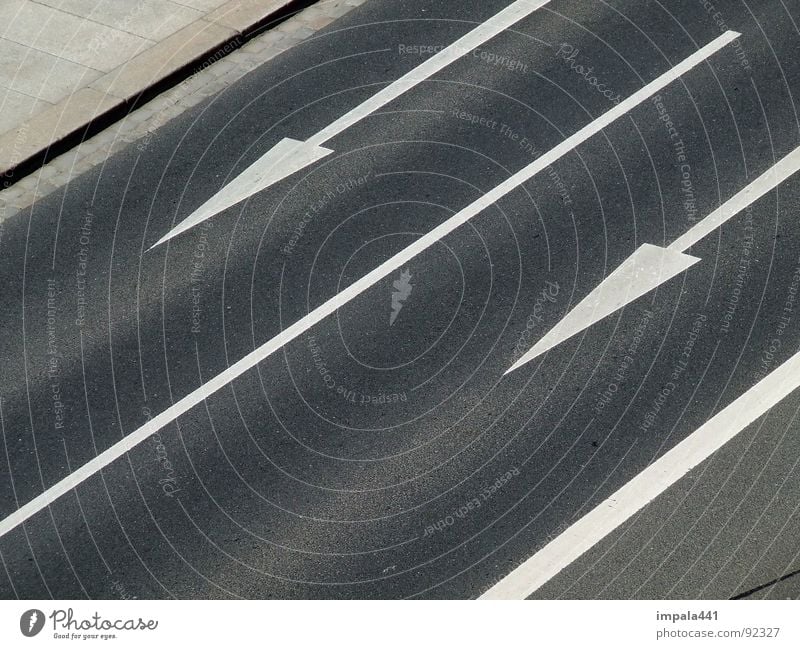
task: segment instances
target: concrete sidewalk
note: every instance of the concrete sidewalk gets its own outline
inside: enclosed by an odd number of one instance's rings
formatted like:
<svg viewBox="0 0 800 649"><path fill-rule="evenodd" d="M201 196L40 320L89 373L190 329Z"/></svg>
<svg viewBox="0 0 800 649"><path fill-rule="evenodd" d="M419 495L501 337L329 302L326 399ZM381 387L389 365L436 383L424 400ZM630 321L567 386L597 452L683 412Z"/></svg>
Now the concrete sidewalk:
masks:
<svg viewBox="0 0 800 649"><path fill-rule="evenodd" d="M0 176L10 178L21 164L45 158L50 147L82 132L95 120L129 104L144 92L173 75L213 54L221 57L238 46L237 38L281 16L299 3L288 0L0 0Z"/></svg>
<svg viewBox="0 0 800 649"><path fill-rule="evenodd" d="M318 31L365 2L367 0L319 0L273 28L264 30L249 40L243 39L233 51L225 47L217 48L212 56L204 58L202 63L192 67L192 74L163 88L146 102L142 102L132 111L124 110L122 117L88 134L83 132L51 150L48 161L33 168L18 178L5 178L0 170L0 239L2 239L2 222L19 212L27 209L37 201L69 183L72 179L102 163L117 152L135 144L137 152L145 153L161 127L203 101L223 93L245 75L271 59L315 36ZM13 152L17 142L24 145L33 128L30 121L0 136L0 145L5 137ZM43 122L36 127L44 133L48 133L45 116L32 118ZM55 106L49 113L58 112Z"/></svg>

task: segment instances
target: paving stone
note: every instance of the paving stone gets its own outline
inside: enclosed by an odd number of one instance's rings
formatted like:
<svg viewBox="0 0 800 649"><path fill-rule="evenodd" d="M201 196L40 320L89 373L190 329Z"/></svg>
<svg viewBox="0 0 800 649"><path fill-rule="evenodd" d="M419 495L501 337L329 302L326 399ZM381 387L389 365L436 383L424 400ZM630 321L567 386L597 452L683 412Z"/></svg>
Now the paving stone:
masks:
<svg viewBox="0 0 800 649"><path fill-rule="evenodd" d="M89 166L89 168L93 167L106 161L108 157L108 151L98 148L97 150L91 153L84 158L81 162Z"/></svg>
<svg viewBox="0 0 800 649"><path fill-rule="evenodd" d="M27 0L3 0L2 5L3 14L10 17L1 36L20 44L96 70L108 72L153 44L151 40L99 24L68 13Z"/></svg>
<svg viewBox="0 0 800 649"><path fill-rule="evenodd" d="M32 48L4 38L0 38L0 86L25 94L31 97L53 103L57 102L67 95L95 80L102 72Z"/></svg>
<svg viewBox="0 0 800 649"><path fill-rule="evenodd" d="M246 31L248 28L280 10L286 4L280 0L231 0L206 16L206 20L228 27L240 33Z"/></svg>
<svg viewBox="0 0 800 649"><path fill-rule="evenodd" d="M229 85L226 80L219 80L209 83L202 88L198 90L195 94L202 96L204 98L215 95L228 87Z"/></svg>
<svg viewBox="0 0 800 649"><path fill-rule="evenodd" d="M41 151L79 129L91 119L105 113L116 104L116 100L89 88L84 88L68 97L61 102L40 112L27 122L0 135L0 171L8 169Z"/></svg>
<svg viewBox="0 0 800 649"><path fill-rule="evenodd" d="M145 38L157 41L166 37L192 22L203 17L205 12L168 0L36 0L37 3L53 7L74 15L88 19L109 27Z"/></svg>
<svg viewBox="0 0 800 649"><path fill-rule="evenodd" d="M50 180L54 178L58 175L62 173L59 169L51 165L45 165L32 175L40 180L38 181Z"/></svg>
<svg viewBox="0 0 800 649"><path fill-rule="evenodd" d="M294 39L303 40L315 34L315 30L303 25L300 25L293 30L289 35Z"/></svg>
<svg viewBox="0 0 800 649"><path fill-rule="evenodd" d="M281 54L286 50L279 46L268 46L262 53L263 60L266 61L275 57Z"/></svg>
<svg viewBox="0 0 800 649"><path fill-rule="evenodd" d="M54 168L59 173L63 173L67 172L74 167L79 160L85 157L85 152L83 152L81 146L53 159L46 167Z"/></svg>
<svg viewBox="0 0 800 649"><path fill-rule="evenodd" d="M226 58L220 61L209 68L211 74L216 77L220 77L226 74L236 66L235 62L231 61Z"/></svg>
<svg viewBox="0 0 800 649"><path fill-rule="evenodd" d="M254 39L241 48L241 52L242 51L248 54L256 54L260 52L269 45L263 41L259 39Z"/></svg>
<svg viewBox="0 0 800 649"><path fill-rule="evenodd" d="M196 59L214 50L218 44L235 35L233 30L202 20L198 20L124 63L111 73L103 76L90 85L95 89L125 99L137 96L145 88L168 76L191 60Z"/></svg>
<svg viewBox="0 0 800 649"><path fill-rule="evenodd" d="M344 15L350 11L350 7L345 4L337 5L326 8L326 15L332 16L336 18L340 17Z"/></svg>
<svg viewBox="0 0 800 649"><path fill-rule="evenodd" d="M0 90L0 106L2 106L2 110L0 110L0 133L4 133L20 125L20 122L31 118L52 105L47 102L7 88L4 88Z"/></svg>
<svg viewBox="0 0 800 649"><path fill-rule="evenodd" d="M223 5L228 0L173 0L182 5L205 12L209 12Z"/></svg>
<svg viewBox="0 0 800 649"><path fill-rule="evenodd" d="M31 204L31 197L29 193L22 194L20 191L7 198L7 202L5 208L0 213L0 222L12 217Z"/></svg>
<svg viewBox="0 0 800 649"><path fill-rule="evenodd" d="M335 20L335 17L330 16L322 14L309 19L304 21L304 22L311 30L315 31L323 28Z"/></svg>
<svg viewBox="0 0 800 649"><path fill-rule="evenodd" d="M189 108L194 106L200 103L204 98L203 96L198 93L194 93L184 97L178 102L178 106L185 108Z"/></svg>
<svg viewBox="0 0 800 649"><path fill-rule="evenodd" d="M45 192L53 191L77 175L104 162L115 152L131 146L141 153L146 152L155 136L154 131L204 100L224 90L257 66L316 33L316 28L332 21L331 13L342 15L353 6L361 5L361 0L350 0L344 3L322 3L311 7L281 24L279 28L260 34L240 49L232 52L144 105L110 128L82 143L67 154L48 163L39 183L33 175L23 179L8 189L0 192L0 199L17 210L25 208ZM80 108L85 112L96 115L114 105L121 97L105 93L113 89L120 96L136 90L136 74L132 72L124 79L122 74L101 76L92 84L97 86L77 92L66 105L45 106L40 122L29 121L22 130L14 129L0 135L0 172L4 159L24 153L33 141L44 138L64 116L71 120L69 108ZM168 0L191 8L207 12L227 3L211 0ZM229 38L235 33L230 28L206 22L208 29L225 30L224 35ZM183 35L203 33L205 26L191 24ZM142 76L139 72L139 84L154 73L152 69ZM70 0L75 7L81 0ZM103 0L87 0L94 4ZM146 61L146 52L139 61Z"/></svg>

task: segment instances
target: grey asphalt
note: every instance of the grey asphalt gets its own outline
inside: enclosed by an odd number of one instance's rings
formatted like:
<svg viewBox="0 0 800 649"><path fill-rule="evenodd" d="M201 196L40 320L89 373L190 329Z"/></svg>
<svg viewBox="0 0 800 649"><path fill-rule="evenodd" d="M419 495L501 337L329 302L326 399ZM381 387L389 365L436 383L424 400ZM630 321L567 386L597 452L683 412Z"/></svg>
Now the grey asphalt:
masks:
<svg viewBox="0 0 800 649"><path fill-rule="evenodd" d="M678 130L684 163L655 103L648 101L408 264L412 289L390 327L395 273L0 540L0 596L5 598L226 597L295 598L473 598L482 592L798 350L800 312L780 326L800 262L800 177L793 178L688 251L704 260L668 283L506 378L503 371L641 244L668 244L800 143L795 94L800 85L796 4L717 2L718 18L700 3L555 1L446 69L327 143L336 154L150 252L152 244L284 136L303 140L428 57L409 46L446 45L510 3L373 0L162 128L143 152L132 146L3 225L0 241L0 335L2 424L0 516L5 516L214 376L614 105L572 68L583 64L624 98L721 34L719 20L742 34L743 54L730 46L662 92L660 101ZM706 598L800 596L800 551L798 395L791 396L538 592L535 597ZM662 403L657 396L680 366L674 388Z"/></svg>

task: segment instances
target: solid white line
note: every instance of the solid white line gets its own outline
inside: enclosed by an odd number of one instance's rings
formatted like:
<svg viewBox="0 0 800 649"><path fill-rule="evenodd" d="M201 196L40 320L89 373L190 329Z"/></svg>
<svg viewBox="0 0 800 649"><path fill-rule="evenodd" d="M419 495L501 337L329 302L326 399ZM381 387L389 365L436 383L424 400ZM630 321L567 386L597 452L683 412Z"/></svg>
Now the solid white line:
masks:
<svg viewBox="0 0 800 649"><path fill-rule="evenodd" d="M800 386L800 353L797 353L642 472L482 595L480 599L524 599L533 593L647 505L672 485L731 440L752 423Z"/></svg>
<svg viewBox="0 0 800 649"><path fill-rule="evenodd" d="M308 145L321 145L359 121L438 72L442 69L550 2L552 0L517 0L459 39L395 81L389 86L347 113L306 141Z"/></svg>
<svg viewBox="0 0 800 649"><path fill-rule="evenodd" d="M685 251L736 215L800 170L800 147L798 147L759 177L672 243L668 248L675 251Z"/></svg>
<svg viewBox="0 0 800 649"><path fill-rule="evenodd" d="M72 489L84 480L126 453L133 447L204 400L338 309L393 272L520 185L594 135L608 125L725 46L739 36L734 32L726 32L667 72L591 123L477 200L389 259L347 288L253 351L202 386L183 398L76 471L0 522L0 537Z"/></svg>

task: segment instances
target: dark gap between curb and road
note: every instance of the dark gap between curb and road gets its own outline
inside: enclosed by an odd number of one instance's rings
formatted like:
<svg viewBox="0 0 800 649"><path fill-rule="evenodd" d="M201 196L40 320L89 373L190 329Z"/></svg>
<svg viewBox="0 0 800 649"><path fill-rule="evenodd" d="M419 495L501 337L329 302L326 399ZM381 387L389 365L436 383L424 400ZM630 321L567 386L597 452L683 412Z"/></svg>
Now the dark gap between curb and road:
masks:
<svg viewBox="0 0 800 649"><path fill-rule="evenodd" d="M47 163L109 127L165 91L178 85L185 80L240 48L254 38L291 18L300 12L318 3L320 0L291 0L237 34L226 40L218 43L210 50L196 57L172 72L143 89L137 96L126 100L120 99L119 103L103 113L92 118L84 125L76 129L57 141L50 143L48 147L24 159L4 171L0 177L0 189L6 189L25 177L35 172Z"/></svg>

